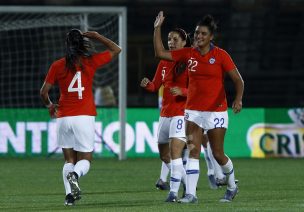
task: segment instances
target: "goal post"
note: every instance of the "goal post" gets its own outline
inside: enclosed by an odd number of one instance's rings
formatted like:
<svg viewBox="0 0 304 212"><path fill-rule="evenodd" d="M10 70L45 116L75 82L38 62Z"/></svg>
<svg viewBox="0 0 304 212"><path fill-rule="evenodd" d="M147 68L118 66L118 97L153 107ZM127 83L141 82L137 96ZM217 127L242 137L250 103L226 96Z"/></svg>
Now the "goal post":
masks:
<svg viewBox="0 0 304 212"><path fill-rule="evenodd" d="M73 28L78 28L84 31L90 30L96 31L117 43L122 48L122 52L112 62L96 72L93 85L95 90L106 87L111 89L118 102L113 107L118 107L118 119L120 127L118 139L119 147L118 155L120 160L126 159L125 145L126 107L127 86L126 88L127 26L127 7L99 7L101 6L79 7L49 6L0 6L0 81L0 108L37 108L41 107L41 101L39 95L39 91L46 73L51 63L59 58L64 56L65 52L64 42L66 33ZM94 42L95 48L102 51L104 48L101 44ZM50 93L51 98L58 98L58 90Z"/></svg>

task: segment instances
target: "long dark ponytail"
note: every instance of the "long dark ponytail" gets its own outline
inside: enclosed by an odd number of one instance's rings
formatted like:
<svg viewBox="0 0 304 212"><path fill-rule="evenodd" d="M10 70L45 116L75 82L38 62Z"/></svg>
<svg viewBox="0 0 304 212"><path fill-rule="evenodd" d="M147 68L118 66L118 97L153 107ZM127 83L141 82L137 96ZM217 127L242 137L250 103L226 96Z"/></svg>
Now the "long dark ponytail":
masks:
<svg viewBox="0 0 304 212"><path fill-rule="evenodd" d="M82 65L80 59L81 56L87 57L91 56L91 51L93 47L90 41L86 40L83 36L81 31L77 29L73 29L67 33L66 40L66 57L65 55L66 61L66 68L71 71L76 72L76 67L75 65L79 63L79 64L82 69Z"/></svg>

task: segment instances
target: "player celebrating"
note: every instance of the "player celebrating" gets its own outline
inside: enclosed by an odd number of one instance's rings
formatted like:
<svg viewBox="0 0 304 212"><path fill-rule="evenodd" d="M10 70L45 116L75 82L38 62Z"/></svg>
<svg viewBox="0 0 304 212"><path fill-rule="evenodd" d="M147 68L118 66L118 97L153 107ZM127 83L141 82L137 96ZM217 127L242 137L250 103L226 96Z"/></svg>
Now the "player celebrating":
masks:
<svg viewBox="0 0 304 212"><path fill-rule="evenodd" d="M96 32L90 31L83 33L77 29L72 29L66 36L66 56L52 63L40 92L41 97L43 102L49 110L50 114L52 118L57 118L57 138L59 146L61 147L64 155L65 163L63 167L63 180L66 193L65 201L65 205L74 205L75 201L81 198L81 193L78 182L79 178L88 173L90 166L94 144L96 108L94 102L92 90L92 85L93 79L96 69L111 61L113 57L117 56L120 53L121 49L117 44ZM59 84L60 94L59 104L53 104L49 98L48 93L54 84ZM103 44L109 50L99 53L92 53L91 48L91 44L87 39L93 39Z"/></svg>
<svg viewBox="0 0 304 212"><path fill-rule="evenodd" d="M191 48L185 48L173 51L168 51L163 48L161 36L161 26L164 20L163 12L161 11L156 18L154 25L154 45L156 57L170 61L187 61L189 74L189 84L185 114L187 143L190 153L187 165L187 185L186 183L187 192L186 196L178 201L182 203L194 203L198 202L196 195L196 188L199 176L199 158L201 150L201 144L203 131L207 131L208 136L214 157L221 166L223 172L227 177L227 189L224 196L220 201L223 202L231 202L237 193L238 188L235 182L234 171L232 162L224 153L224 138L228 123L227 103L224 86L224 75L227 73L234 83L236 91L236 95L232 105L233 110L236 114L242 110L242 100L244 85L242 78L228 53L211 42L217 27L212 16L205 16L197 25L195 30L194 37L197 47Z"/></svg>
<svg viewBox="0 0 304 212"><path fill-rule="evenodd" d="M185 170L183 166L182 153L185 146L185 130L184 111L186 100L188 81L188 74L185 63L180 63L165 61L161 60L159 64L152 82L146 77L142 80L140 85L150 92L157 92L162 84L164 87L161 112L160 114L158 134L158 145L161 159L168 165L171 157L171 166L170 189L166 202L176 202L181 179L185 177ZM183 29L177 28L169 32L168 37L168 46L170 50L178 49L191 46L190 38Z"/></svg>

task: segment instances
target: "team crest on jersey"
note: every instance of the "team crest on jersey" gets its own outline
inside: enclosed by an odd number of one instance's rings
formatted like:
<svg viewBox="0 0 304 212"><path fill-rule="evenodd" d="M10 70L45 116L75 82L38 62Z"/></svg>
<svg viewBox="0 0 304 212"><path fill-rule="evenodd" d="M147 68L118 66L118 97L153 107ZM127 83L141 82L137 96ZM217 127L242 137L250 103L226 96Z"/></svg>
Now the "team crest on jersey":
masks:
<svg viewBox="0 0 304 212"><path fill-rule="evenodd" d="M209 61L210 64L214 64L215 62L215 58L210 58Z"/></svg>

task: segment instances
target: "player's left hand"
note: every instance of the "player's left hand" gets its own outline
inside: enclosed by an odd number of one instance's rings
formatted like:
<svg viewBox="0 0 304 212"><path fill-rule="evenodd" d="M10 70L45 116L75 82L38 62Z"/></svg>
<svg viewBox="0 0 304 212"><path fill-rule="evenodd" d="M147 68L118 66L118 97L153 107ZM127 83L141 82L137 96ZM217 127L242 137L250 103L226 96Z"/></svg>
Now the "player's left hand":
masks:
<svg viewBox="0 0 304 212"><path fill-rule="evenodd" d="M242 101L240 100L234 100L232 104L232 107L233 111L235 114L240 112L242 109Z"/></svg>
<svg viewBox="0 0 304 212"><path fill-rule="evenodd" d="M82 35L85 37L92 39L97 39L99 35L100 37L100 35L98 32L94 31L86 31L88 32L84 32Z"/></svg>
<svg viewBox="0 0 304 212"><path fill-rule="evenodd" d="M182 92L180 88L178 87L173 87L171 88L170 89L170 93L174 96L181 96L182 94Z"/></svg>

